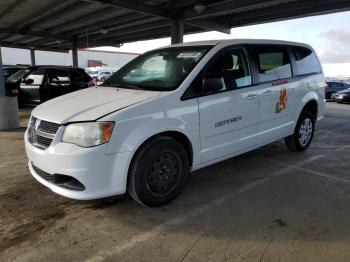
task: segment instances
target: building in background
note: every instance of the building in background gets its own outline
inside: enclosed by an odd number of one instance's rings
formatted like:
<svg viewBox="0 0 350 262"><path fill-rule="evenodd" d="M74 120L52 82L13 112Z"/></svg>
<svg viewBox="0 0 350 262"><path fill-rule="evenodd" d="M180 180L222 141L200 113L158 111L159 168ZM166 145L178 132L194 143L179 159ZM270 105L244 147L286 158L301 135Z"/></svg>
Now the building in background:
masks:
<svg viewBox="0 0 350 262"><path fill-rule="evenodd" d="M140 54L133 53L121 52L109 51L93 50L85 49L79 49L78 52L78 61L79 67L86 68L92 65L97 66L103 66L108 67L119 68ZM72 65L72 52L53 52L36 50L35 55L36 65L63 65L68 66ZM25 49L10 48L2 47L2 56L3 64L7 65L11 65L22 64L30 65L31 61L30 55L30 51Z"/></svg>

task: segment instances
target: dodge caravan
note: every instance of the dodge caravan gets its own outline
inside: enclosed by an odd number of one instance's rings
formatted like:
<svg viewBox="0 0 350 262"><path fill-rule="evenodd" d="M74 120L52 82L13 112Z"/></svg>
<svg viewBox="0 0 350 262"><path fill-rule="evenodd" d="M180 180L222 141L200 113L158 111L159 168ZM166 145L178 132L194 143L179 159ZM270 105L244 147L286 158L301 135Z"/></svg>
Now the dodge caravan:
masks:
<svg viewBox="0 0 350 262"><path fill-rule="evenodd" d="M319 61L313 49L308 45L290 42L263 40L222 40L179 44L154 50L137 57L114 74L100 86L77 91L48 101L33 110L25 136L25 144L29 168L34 178L57 193L72 199L87 200L128 193L135 200L146 206L158 206L169 202L179 194L191 172L257 148L283 138L291 151L302 151L308 148L312 140L316 121L322 118L325 105L324 89L326 85Z"/></svg>

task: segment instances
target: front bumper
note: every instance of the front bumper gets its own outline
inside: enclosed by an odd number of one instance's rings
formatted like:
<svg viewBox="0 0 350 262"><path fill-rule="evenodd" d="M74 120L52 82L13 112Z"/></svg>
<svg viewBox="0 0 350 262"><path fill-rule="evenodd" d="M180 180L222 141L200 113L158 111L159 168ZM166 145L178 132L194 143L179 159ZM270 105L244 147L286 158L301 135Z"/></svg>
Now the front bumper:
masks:
<svg viewBox="0 0 350 262"><path fill-rule="evenodd" d="M126 193L126 184L129 164L131 157L131 152L112 154L105 154L106 150L107 144L90 148L82 148L72 144L64 143L53 143L50 147L45 150L39 149L30 144L27 138L27 130L24 137L26 153L28 158L28 164L30 172L35 179L55 192L66 197L79 200L87 200L122 194ZM52 180L45 179L37 172L38 168L50 175L62 175L71 177L80 182L83 186L83 190L79 191L65 188L58 184L53 183Z"/></svg>

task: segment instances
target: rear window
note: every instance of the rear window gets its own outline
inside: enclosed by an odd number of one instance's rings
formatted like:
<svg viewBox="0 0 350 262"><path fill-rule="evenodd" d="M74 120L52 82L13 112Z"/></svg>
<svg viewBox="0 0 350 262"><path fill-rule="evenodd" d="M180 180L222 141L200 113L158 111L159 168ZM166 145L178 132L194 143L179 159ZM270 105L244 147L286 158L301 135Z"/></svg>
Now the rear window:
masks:
<svg viewBox="0 0 350 262"><path fill-rule="evenodd" d="M287 50L284 46L254 46L253 48L255 56L255 60L257 64L259 73L259 82L264 82L273 81L286 78L292 77L292 72L290 60Z"/></svg>
<svg viewBox="0 0 350 262"><path fill-rule="evenodd" d="M304 75L308 74L319 73L321 72L321 68L318 60L314 52L311 50L307 48L303 47L294 47L292 48L296 62L296 68L294 68L294 74L297 75Z"/></svg>

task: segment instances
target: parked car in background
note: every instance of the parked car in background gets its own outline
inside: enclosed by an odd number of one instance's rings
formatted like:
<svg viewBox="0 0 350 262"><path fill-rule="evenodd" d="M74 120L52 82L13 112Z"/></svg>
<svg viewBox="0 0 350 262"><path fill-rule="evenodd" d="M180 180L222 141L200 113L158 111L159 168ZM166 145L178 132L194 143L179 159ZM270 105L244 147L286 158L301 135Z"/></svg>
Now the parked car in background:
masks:
<svg viewBox="0 0 350 262"><path fill-rule="evenodd" d="M332 100L337 102L340 103L350 103L350 88L347 89L343 90L342 90L332 94L331 98Z"/></svg>
<svg viewBox="0 0 350 262"><path fill-rule="evenodd" d="M22 104L28 102L43 102L58 96L86 88L93 85L91 77L85 73L83 69L79 68L59 66L32 66L19 71L7 79L5 83L6 90L8 95L17 95L19 103Z"/></svg>
<svg viewBox="0 0 350 262"><path fill-rule="evenodd" d="M3 73L5 81L7 79L14 74L20 70L24 69L25 67L26 66L10 65L4 65L3 68Z"/></svg>
<svg viewBox="0 0 350 262"><path fill-rule="evenodd" d="M328 100L332 100L332 94L333 94L339 91L350 88L350 85L342 82L329 81L331 82L326 82L327 84L325 91L325 98Z"/></svg>
<svg viewBox="0 0 350 262"><path fill-rule="evenodd" d="M101 71L97 76L97 81L102 82L103 82L109 78L112 74L116 72L117 71Z"/></svg>
<svg viewBox="0 0 350 262"><path fill-rule="evenodd" d="M118 71L118 68L106 67L99 67L101 68L97 68L94 70L90 70L89 73L90 77L91 77L96 81L102 82L109 78L111 75L117 71Z"/></svg>

